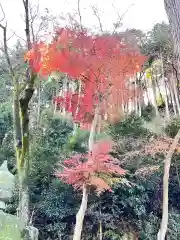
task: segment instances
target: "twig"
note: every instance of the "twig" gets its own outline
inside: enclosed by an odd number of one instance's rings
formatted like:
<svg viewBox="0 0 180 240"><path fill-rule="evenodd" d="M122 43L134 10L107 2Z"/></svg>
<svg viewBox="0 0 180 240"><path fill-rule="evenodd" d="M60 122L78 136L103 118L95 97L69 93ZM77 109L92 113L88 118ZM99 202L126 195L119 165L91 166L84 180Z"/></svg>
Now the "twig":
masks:
<svg viewBox="0 0 180 240"><path fill-rule="evenodd" d="M124 17L130 9L131 7L135 5L136 4L131 4L124 12L121 16L114 5L113 3L112 5L115 10L117 15L118 15L118 19L117 23L114 24L114 28L113 33L114 34L117 29L117 27L118 29Z"/></svg>
<svg viewBox="0 0 180 240"><path fill-rule="evenodd" d="M6 40L8 41L16 34L14 33Z"/></svg>
<svg viewBox="0 0 180 240"><path fill-rule="evenodd" d="M27 41L21 37L15 32L13 30L13 34L25 42Z"/></svg>
<svg viewBox="0 0 180 240"><path fill-rule="evenodd" d="M103 27L100 17L98 10L95 6L91 6L94 14L98 21L101 32L101 33L105 32L103 30Z"/></svg>
<svg viewBox="0 0 180 240"><path fill-rule="evenodd" d="M5 15L2 5L0 3L1 12L2 10L3 15L2 19L0 21L1 22L5 19Z"/></svg>

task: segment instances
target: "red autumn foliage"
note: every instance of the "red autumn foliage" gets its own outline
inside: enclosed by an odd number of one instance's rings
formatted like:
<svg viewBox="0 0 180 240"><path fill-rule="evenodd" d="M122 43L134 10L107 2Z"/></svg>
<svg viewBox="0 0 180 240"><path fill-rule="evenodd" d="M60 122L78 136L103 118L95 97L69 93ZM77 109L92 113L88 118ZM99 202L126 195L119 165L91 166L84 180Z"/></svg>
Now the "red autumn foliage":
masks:
<svg viewBox="0 0 180 240"><path fill-rule="evenodd" d="M79 189L84 185L91 186L95 187L98 192L103 192L101 191L107 190L111 191L110 187L105 180L101 178L100 173L108 174L112 174L120 176L125 174L125 170L122 169L117 163L117 162L109 153L111 150L112 145L110 141L104 140L105 141L98 142L94 144L93 148L91 153L84 155L77 155L68 160L64 161L64 165L65 165L64 169L62 173L58 172L56 175L62 179L66 183L73 185L74 188Z"/></svg>
<svg viewBox="0 0 180 240"><path fill-rule="evenodd" d="M74 96L68 97L72 93L67 93L63 98L56 98L56 100L60 101L67 111L71 112L74 119L84 125L91 122L90 120L94 114L95 108L98 103L100 106L101 114L103 119L105 113L109 113L111 115L116 114L117 110L121 107L122 101L125 103L132 95L130 90L127 84L129 77L133 75L140 70L146 58L140 54L140 52L125 44L118 37L112 36L91 36L86 32L80 32L69 29L60 29L50 44L41 43L37 44L26 54L25 59L27 60L34 71L42 75L48 75L54 72L63 72L69 75L71 79L77 79L82 81L82 92L80 97L73 95ZM76 112L77 106L78 105L79 113Z"/></svg>

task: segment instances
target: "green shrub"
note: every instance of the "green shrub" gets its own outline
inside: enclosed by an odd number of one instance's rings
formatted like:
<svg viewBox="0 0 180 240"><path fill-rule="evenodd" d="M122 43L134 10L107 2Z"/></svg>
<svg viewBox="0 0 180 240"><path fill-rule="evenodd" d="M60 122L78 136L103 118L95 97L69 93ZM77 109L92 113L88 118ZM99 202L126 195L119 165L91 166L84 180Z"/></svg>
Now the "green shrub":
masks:
<svg viewBox="0 0 180 240"><path fill-rule="evenodd" d="M175 137L177 133L180 128L180 118L175 118L173 119L172 119L166 127L165 129L165 133L170 137L174 138Z"/></svg>

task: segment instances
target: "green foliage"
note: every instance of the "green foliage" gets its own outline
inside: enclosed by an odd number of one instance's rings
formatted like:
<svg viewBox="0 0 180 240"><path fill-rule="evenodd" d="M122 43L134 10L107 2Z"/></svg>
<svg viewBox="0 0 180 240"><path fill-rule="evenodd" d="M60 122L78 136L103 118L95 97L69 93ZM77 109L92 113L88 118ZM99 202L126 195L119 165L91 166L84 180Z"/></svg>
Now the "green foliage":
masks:
<svg viewBox="0 0 180 240"><path fill-rule="evenodd" d="M2 141L5 135L8 131L12 130L12 126L13 122L12 117L12 104L10 102L6 102L4 103L0 103L0 143L2 143Z"/></svg>
<svg viewBox="0 0 180 240"><path fill-rule="evenodd" d="M82 130L78 128L74 135L71 135L66 145L66 149L69 151L75 151L85 153L87 150L88 141L89 133L88 131L82 131Z"/></svg>
<svg viewBox="0 0 180 240"><path fill-rule="evenodd" d="M175 118L171 120L168 124L165 129L165 133L170 137L173 138L175 137L177 133L180 128L180 118Z"/></svg>
<svg viewBox="0 0 180 240"><path fill-rule="evenodd" d="M153 106L152 105L148 105L142 109L142 116L145 121L148 121L152 120L153 117L155 117L155 110Z"/></svg>
<svg viewBox="0 0 180 240"><path fill-rule="evenodd" d="M14 155L13 142L13 134L12 129L13 125L12 114L12 106L10 102L3 102L5 103L0 103L0 165L4 160L8 160L8 164L10 168L10 170L13 169L14 159Z"/></svg>
<svg viewBox="0 0 180 240"><path fill-rule="evenodd" d="M41 129L31 153L32 164L31 168L30 177L31 181L29 185L31 194L31 203L32 209L35 208L34 225L37 226L40 231L40 239L58 239L60 235L67 236L72 229L72 225L74 220L75 212L77 211L75 202L76 202L74 195L73 189L69 186L66 185L61 182L55 177L55 173L59 167L59 163L62 163L63 159L66 158L66 149L65 147L72 133L73 129L72 122L66 119L62 118L53 117L48 118L48 114L45 114L46 122L43 127L44 128L43 132Z"/></svg>
<svg viewBox="0 0 180 240"><path fill-rule="evenodd" d="M109 230L104 233L104 237L112 240L121 240L122 238L122 234L119 234L113 231L113 230Z"/></svg>
<svg viewBox="0 0 180 240"><path fill-rule="evenodd" d="M150 213L147 217L145 216L143 220L139 220L138 222L138 226L140 230L140 240L156 240L157 238L157 234L159 229L160 219L152 213Z"/></svg>
<svg viewBox="0 0 180 240"><path fill-rule="evenodd" d="M59 118L52 118L48 125L47 125L45 130L41 133L40 134L39 138L34 145L31 153L32 163L31 171L30 175L32 180L31 184L33 189L37 186L41 186L40 187L42 191L43 186L46 187L51 183L56 166L57 163L61 161L62 157L63 149L68 140L69 137L72 132L73 128L72 127L72 123L63 119Z"/></svg>
<svg viewBox="0 0 180 240"><path fill-rule="evenodd" d="M115 138L116 139L120 138L122 136L131 136L135 137L146 136L148 132L145 128L144 129L142 125L143 123L143 119L134 115L131 115L126 119L122 121L115 124L116 125L111 125L109 128L111 136Z"/></svg>
<svg viewBox="0 0 180 240"><path fill-rule="evenodd" d="M163 52L165 54L173 52L172 51L171 41L170 34L170 30L169 25L168 25L164 22L160 23L157 23L153 28L148 34L147 41L143 44L141 49L143 54L151 56L158 56L160 52Z"/></svg>

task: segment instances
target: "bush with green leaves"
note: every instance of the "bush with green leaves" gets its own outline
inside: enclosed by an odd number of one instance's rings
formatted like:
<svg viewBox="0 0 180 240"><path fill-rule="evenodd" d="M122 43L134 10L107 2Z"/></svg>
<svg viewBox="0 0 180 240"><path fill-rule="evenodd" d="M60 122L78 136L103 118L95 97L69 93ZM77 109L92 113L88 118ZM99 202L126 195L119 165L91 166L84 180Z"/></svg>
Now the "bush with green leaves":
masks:
<svg viewBox="0 0 180 240"><path fill-rule="evenodd" d="M125 120L118 122L115 124L109 126L109 131L111 136L115 139L117 139L123 136L130 136L137 137L146 136L148 132L143 126L143 119L132 114L133 115L128 116Z"/></svg>
<svg viewBox="0 0 180 240"><path fill-rule="evenodd" d="M12 116L12 104L10 102L6 102L4 103L0 103L0 143L1 145L3 140L5 136L5 134L6 134L11 130L12 130L13 121Z"/></svg>
<svg viewBox="0 0 180 240"><path fill-rule="evenodd" d="M165 128L165 132L168 136L173 138L175 137L177 133L180 128L180 118L175 118L173 119L169 122Z"/></svg>

